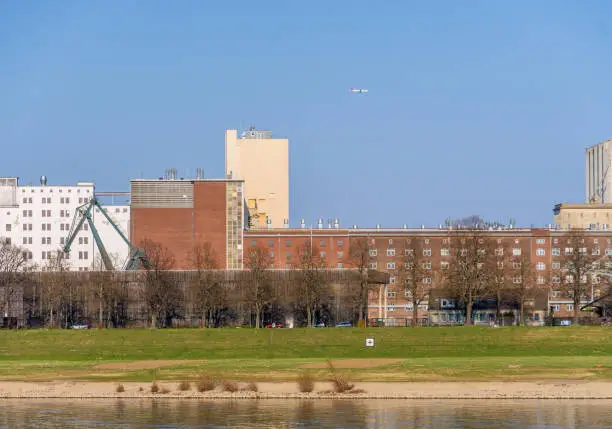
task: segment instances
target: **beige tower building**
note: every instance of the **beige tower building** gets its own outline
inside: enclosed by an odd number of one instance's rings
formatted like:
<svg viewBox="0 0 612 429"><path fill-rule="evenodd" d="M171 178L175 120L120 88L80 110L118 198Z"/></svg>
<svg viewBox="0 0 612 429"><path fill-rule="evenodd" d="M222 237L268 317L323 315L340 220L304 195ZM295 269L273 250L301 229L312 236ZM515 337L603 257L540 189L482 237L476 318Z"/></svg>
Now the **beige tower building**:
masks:
<svg viewBox="0 0 612 429"><path fill-rule="evenodd" d="M268 226L272 228L281 228L289 223L289 144L288 139L273 138L271 131L256 130L252 127L247 131L238 136L237 130L226 130L225 139L225 172L227 177L237 180L244 180L244 192L246 205L248 209L252 226L260 228Z"/></svg>

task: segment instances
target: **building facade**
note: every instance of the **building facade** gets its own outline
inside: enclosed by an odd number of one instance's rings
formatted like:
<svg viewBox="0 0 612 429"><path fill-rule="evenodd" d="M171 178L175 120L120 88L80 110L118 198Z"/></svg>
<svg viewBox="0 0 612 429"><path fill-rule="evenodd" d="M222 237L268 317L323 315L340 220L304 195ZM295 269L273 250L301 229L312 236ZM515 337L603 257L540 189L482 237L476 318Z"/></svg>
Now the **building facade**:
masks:
<svg viewBox="0 0 612 429"><path fill-rule="evenodd" d="M371 321L384 320L385 324L401 326L409 324L414 316L414 309L408 292L399 280L407 249L416 245L422 254L420 260L426 273L423 281L431 291L444 289L444 274L452 262L451 241L457 232L447 228L431 229L353 229L328 228L304 229L251 230L245 232L245 254L251 247L262 247L268 250L274 267L287 269L299 265L297 255L301 246L312 245L329 268L355 267L355 261L351 253L351 244L360 239L367 240L369 248L369 267L390 274L389 284L381 285L370 292L368 315ZM533 295L525 303L528 324L543 324L545 316L569 317L573 314L574 304L568 284L567 262L571 246L568 231L553 229L508 229L502 230L479 231L483 240L487 240L498 251L508 253L507 265L508 289L521 282L520 273L521 255L525 255L530 263L530 272L534 286ZM451 324L464 323L458 303L452 296L433 294L419 304L417 313L420 323ZM594 267L612 270L612 241L612 231L588 231L584 232L584 249L592 258ZM489 297L480 297L474 309L474 323L489 323L491 314L495 314L495 307ZM581 302L583 306L606 293L606 286L594 278ZM502 305L504 313L516 315L512 317L516 322L517 305L510 299Z"/></svg>
<svg viewBox="0 0 612 429"><path fill-rule="evenodd" d="M79 182L75 185L47 185L47 180L43 175L40 186L20 186L17 178L0 178L0 237L10 244L21 247L31 270L46 270L57 255L63 248L70 231L77 208L89 202L95 194L95 185L91 182ZM73 243L70 252L63 257L67 270L82 271L96 269L96 260L99 267L99 252L88 224L85 223ZM128 247L100 212L96 209L93 214L94 225L98 231L109 255L119 269L128 256ZM130 207L126 205L104 207L119 228L127 234L129 230Z"/></svg>
<svg viewBox="0 0 612 429"><path fill-rule="evenodd" d="M561 203L555 205L553 210L554 216L554 223L562 228L583 228L595 230L608 230L612 224L612 204L603 204L597 203L581 204Z"/></svg>
<svg viewBox="0 0 612 429"><path fill-rule="evenodd" d="M146 240L161 244L174 256L174 269L192 269L193 252L200 245L208 243L215 251L219 268L234 269L242 269L242 245L245 222L244 210L244 182L240 180L186 179L171 179L149 180L140 179L131 181L131 211L130 234L132 243L136 246L143 246Z"/></svg>
<svg viewBox="0 0 612 429"><path fill-rule="evenodd" d="M612 161L612 140L607 140L586 149L586 203L598 203L603 204L611 202L612 193L611 183L612 185L612 175L608 174Z"/></svg>
<svg viewBox="0 0 612 429"><path fill-rule="evenodd" d="M245 200L252 226L265 227L268 220L270 228L280 228L289 222L289 143L288 139L272 138L271 131L260 131L252 128L238 137L237 130L226 130L225 137L225 169L226 177L244 181Z"/></svg>

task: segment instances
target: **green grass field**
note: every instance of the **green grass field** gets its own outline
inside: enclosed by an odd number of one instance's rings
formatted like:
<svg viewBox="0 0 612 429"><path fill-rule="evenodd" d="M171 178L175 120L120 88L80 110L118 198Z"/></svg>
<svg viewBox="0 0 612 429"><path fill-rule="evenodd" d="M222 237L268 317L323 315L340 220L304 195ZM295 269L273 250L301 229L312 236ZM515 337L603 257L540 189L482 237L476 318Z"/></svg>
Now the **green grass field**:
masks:
<svg viewBox="0 0 612 429"><path fill-rule="evenodd" d="M300 371L308 370L320 378L326 378L325 362L330 358L356 381L454 381L479 380L612 379L612 329L597 327L521 328L454 327L448 328L347 329L343 328L293 329L93 330L88 331L60 330L0 331L0 380L112 380L135 381L193 379L203 373L244 380L293 380ZM377 347L365 348L365 337L375 337Z"/></svg>

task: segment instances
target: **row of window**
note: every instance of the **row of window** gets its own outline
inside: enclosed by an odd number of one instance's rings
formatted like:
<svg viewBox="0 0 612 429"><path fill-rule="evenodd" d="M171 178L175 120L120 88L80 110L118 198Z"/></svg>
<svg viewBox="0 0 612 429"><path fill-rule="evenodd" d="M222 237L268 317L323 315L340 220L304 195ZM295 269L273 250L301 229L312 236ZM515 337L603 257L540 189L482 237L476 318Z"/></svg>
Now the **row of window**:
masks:
<svg viewBox="0 0 612 429"><path fill-rule="evenodd" d="M41 193L43 193L47 189L49 193L53 193L53 188L51 187L39 187ZM36 188L31 187L33 188L30 188L31 193L34 193ZM69 187L66 191L67 193L71 193L72 189L70 188ZM62 188L58 189L58 192L62 194L63 190ZM22 187L22 193L26 193L26 189ZM78 189L77 188L76 193L80 193L82 189ZM90 193L90 189L85 189L86 193Z"/></svg>
<svg viewBox="0 0 612 429"><path fill-rule="evenodd" d="M54 251L43 251L42 254L41 258L44 260L52 259ZM81 260L88 260L88 251L79 251L78 254L78 259ZM63 258L66 259L70 259L70 253L63 253Z"/></svg>
<svg viewBox="0 0 612 429"><path fill-rule="evenodd" d="M41 224L41 231L51 231L51 223L45 223ZM22 226L23 231L33 231L33 224L27 224L23 223ZM70 231L70 224L63 223L59 225L61 231ZM89 229L88 224L84 223L82 226L81 230L87 231ZM11 231L11 224L6 224L6 231Z"/></svg>

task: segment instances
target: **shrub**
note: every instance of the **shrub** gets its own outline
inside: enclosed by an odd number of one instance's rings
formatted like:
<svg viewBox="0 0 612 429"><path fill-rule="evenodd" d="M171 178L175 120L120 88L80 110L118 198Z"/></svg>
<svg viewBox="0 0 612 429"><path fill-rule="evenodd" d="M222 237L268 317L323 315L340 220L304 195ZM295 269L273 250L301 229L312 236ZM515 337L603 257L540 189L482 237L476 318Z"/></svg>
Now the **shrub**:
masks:
<svg viewBox="0 0 612 429"><path fill-rule="evenodd" d="M185 381L181 381L178 386L178 390L181 391L186 391L190 390L191 387L189 382Z"/></svg>
<svg viewBox="0 0 612 429"><path fill-rule="evenodd" d="M139 392L143 392L144 390L145 389L141 386L140 388L139 386Z"/></svg>
<svg viewBox="0 0 612 429"><path fill-rule="evenodd" d="M170 389L166 388L168 387L163 387L165 388L162 388L160 393L165 394L166 394L170 393Z"/></svg>
<svg viewBox="0 0 612 429"><path fill-rule="evenodd" d="M215 389L216 385L215 381L212 377L208 376L201 376L196 382L196 389L200 392L210 391Z"/></svg>
<svg viewBox="0 0 612 429"><path fill-rule="evenodd" d="M342 393L351 391L354 387L344 375L337 373L335 368L331 360L328 360L327 364L329 369L331 373L331 380L335 393Z"/></svg>
<svg viewBox="0 0 612 429"><path fill-rule="evenodd" d="M158 393L160 389L159 388L158 384L155 382L153 382L151 386L151 393Z"/></svg>
<svg viewBox="0 0 612 429"><path fill-rule="evenodd" d="M298 387L300 392L305 393L309 393L313 391L314 389L314 379L311 374L306 372L303 372L298 375L297 381Z"/></svg>
<svg viewBox="0 0 612 429"><path fill-rule="evenodd" d="M228 380L226 380L222 382L223 391L228 392L236 392L240 389L239 388L238 384L234 381Z"/></svg>
<svg viewBox="0 0 612 429"><path fill-rule="evenodd" d="M118 393L122 393L125 392L125 388L124 388L123 384L119 383L116 389L117 394Z"/></svg>
<svg viewBox="0 0 612 429"><path fill-rule="evenodd" d="M242 390L246 391L253 392L258 392L258 388L257 384L253 382L249 382L245 388Z"/></svg>

